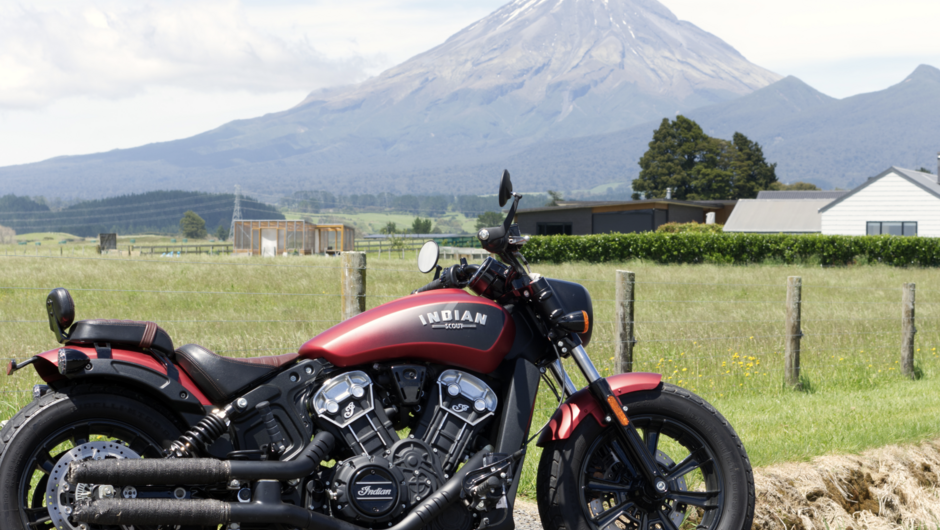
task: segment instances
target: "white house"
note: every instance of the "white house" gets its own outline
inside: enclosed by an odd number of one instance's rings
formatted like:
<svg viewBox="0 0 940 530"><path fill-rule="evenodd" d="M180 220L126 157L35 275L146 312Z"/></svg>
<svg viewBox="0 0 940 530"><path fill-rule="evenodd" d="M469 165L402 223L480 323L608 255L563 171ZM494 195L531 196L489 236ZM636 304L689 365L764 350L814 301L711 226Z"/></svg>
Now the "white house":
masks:
<svg viewBox="0 0 940 530"><path fill-rule="evenodd" d="M936 175L896 167L892 167L819 209L822 235L879 235L884 234L912 236L940 237L940 183Z"/></svg>

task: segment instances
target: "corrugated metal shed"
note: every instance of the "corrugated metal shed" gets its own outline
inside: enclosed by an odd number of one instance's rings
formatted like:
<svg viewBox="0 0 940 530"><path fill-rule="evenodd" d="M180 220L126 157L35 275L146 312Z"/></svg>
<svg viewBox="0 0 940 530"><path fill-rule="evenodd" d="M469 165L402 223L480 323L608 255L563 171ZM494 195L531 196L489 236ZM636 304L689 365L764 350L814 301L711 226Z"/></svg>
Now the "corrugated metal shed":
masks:
<svg viewBox="0 0 940 530"><path fill-rule="evenodd" d="M828 199L745 199L739 200L724 227L724 232L771 233L821 233L821 217L818 210L833 201Z"/></svg>
<svg viewBox="0 0 940 530"><path fill-rule="evenodd" d="M768 199L786 199L790 200L803 199L824 199L835 200L850 192L846 190L832 191L812 191L804 190L782 191L772 191L766 190L758 192L757 199L763 200Z"/></svg>

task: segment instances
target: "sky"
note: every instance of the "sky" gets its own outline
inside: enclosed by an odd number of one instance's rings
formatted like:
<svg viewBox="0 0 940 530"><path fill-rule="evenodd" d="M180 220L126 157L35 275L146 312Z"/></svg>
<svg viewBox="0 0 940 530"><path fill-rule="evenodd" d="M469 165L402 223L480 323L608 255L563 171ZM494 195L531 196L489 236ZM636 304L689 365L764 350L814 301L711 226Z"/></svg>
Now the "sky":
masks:
<svg viewBox="0 0 940 530"><path fill-rule="evenodd" d="M501 6L508 0L31 0L0 0L0 166L33 162L58 156L99 152L186 137L212 129L234 119L250 118L292 107L314 89L359 82L432 47ZM723 39L752 62L782 75L793 75L837 99L883 89L902 81L920 63L940 67L940 3L935 0L787 0L660 0L678 16Z"/></svg>

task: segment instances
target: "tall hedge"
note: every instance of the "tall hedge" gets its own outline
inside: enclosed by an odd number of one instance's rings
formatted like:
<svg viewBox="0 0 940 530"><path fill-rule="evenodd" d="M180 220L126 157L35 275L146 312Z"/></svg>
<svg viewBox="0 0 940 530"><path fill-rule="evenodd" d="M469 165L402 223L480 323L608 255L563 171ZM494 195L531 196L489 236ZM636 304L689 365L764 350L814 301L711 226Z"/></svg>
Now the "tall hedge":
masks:
<svg viewBox="0 0 940 530"><path fill-rule="evenodd" d="M642 259L662 263L690 264L708 262L743 264L774 260L793 263L815 258L823 265L845 265L864 257L869 262L879 262L895 266L940 266L940 239L920 237L804 235L724 233L679 233L646 232L640 233L579 236L533 236L522 252L530 262L555 262L584 261L593 263Z"/></svg>

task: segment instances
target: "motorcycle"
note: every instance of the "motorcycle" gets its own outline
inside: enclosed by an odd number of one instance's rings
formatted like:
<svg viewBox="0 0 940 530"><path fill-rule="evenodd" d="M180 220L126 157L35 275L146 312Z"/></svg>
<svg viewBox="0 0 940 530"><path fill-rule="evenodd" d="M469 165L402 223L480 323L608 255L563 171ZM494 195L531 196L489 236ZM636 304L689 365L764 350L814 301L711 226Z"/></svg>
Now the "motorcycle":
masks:
<svg viewBox="0 0 940 530"><path fill-rule="evenodd" d="M75 319L75 306L66 289L53 289L45 303L50 327L61 347L8 366L8 375L31 365L46 384L34 386L32 400L0 429L0 528L73 530L126 529L273 529L512 530L515 500L529 443L537 437L541 455L536 480L539 515L547 530L672 530L685 529L748 530L752 523L755 496L752 472L743 444L725 418L701 398L650 373L628 373L602 378L587 353L594 325L592 299L582 285L532 274L520 250L528 240L512 222L522 196L513 192L509 172L504 172L499 191L500 207L513 201L503 225L478 231L481 246L494 255L477 264L438 265L439 248L431 241L419 251L418 270L435 278L409 295L366 311L323 332L291 354L245 359L225 358L193 343L175 349L171 336L153 322ZM546 384L560 404L546 424L531 432L539 383ZM588 384L578 390L564 369L565 358L575 363Z"/></svg>

